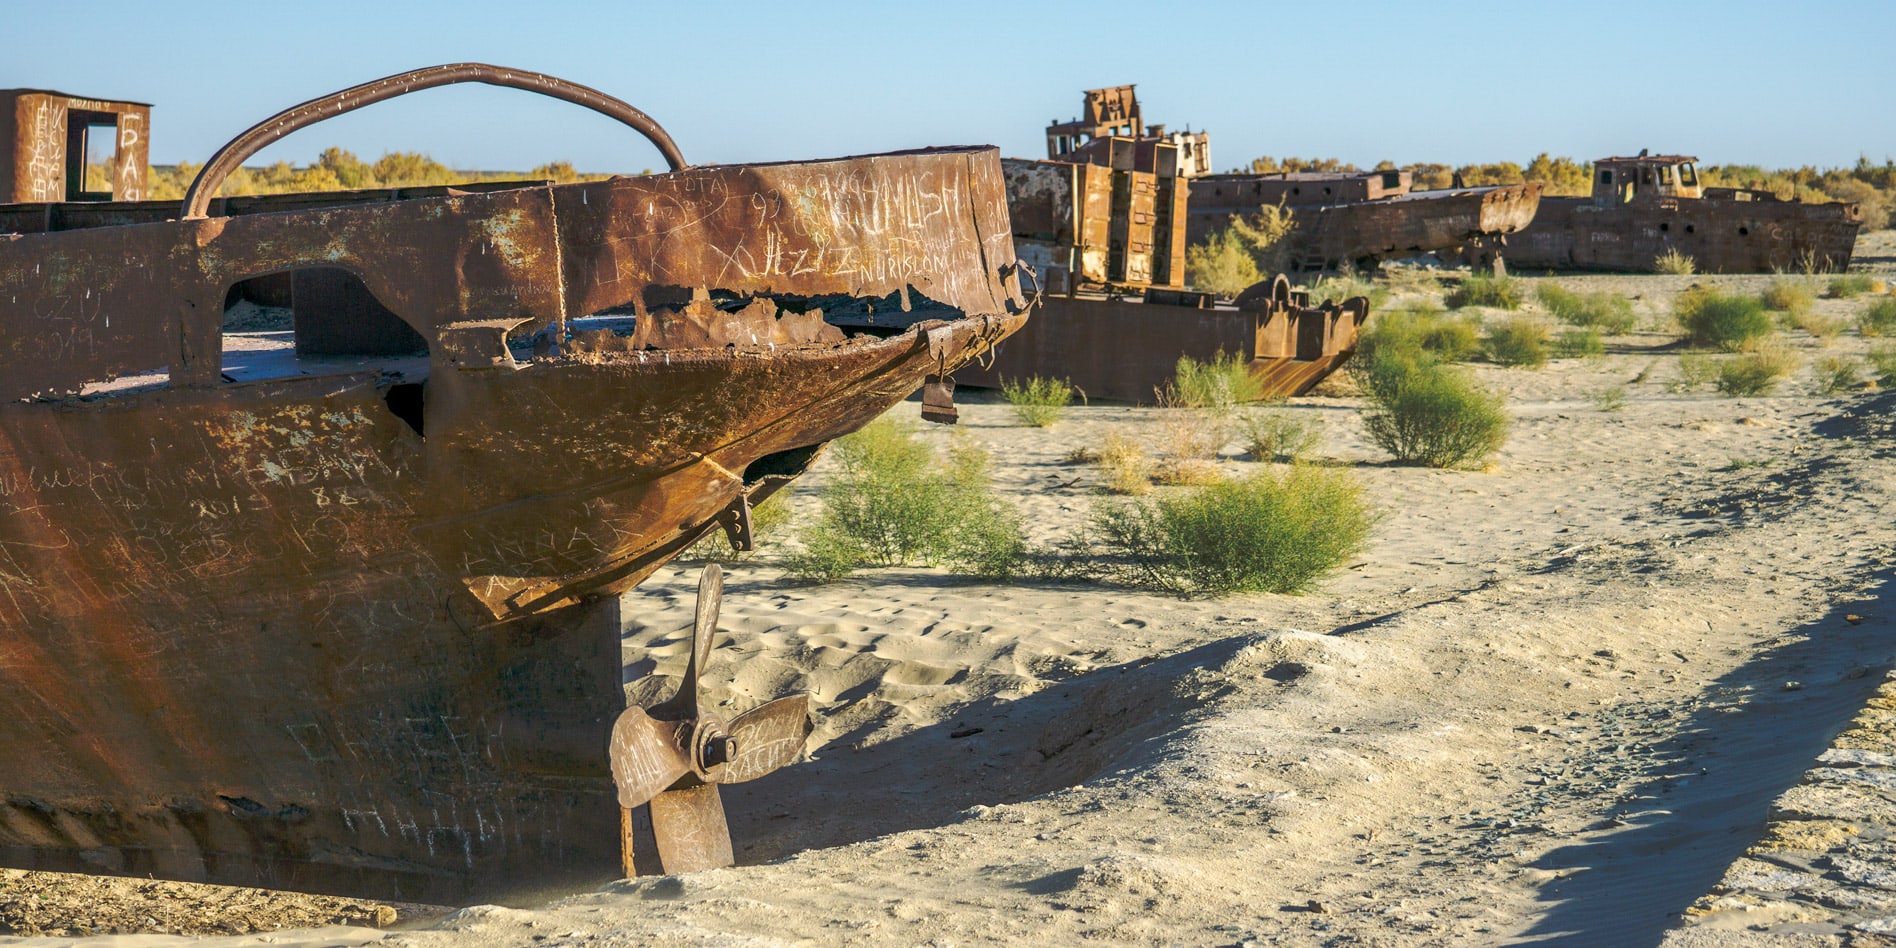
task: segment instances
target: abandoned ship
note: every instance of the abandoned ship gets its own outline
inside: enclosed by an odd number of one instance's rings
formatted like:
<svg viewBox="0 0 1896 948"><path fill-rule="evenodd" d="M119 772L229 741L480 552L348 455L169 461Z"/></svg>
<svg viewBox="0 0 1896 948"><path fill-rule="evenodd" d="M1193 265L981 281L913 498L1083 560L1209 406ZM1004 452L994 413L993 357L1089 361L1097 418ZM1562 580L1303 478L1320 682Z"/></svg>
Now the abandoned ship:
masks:
<svg viewBox="0 0 1896 948"><path fill-rule="evenodd" d="M1862 216L1858 205L1846 202L1812 203L1780 200L1770 191L1702 186L1695 157L1683 155L1649 155L1643 151L1637 156L1600 159L1594 164L1592 194L1586 197L1546 197L1532 224L1510 242L1506 258L1512 264L1524 268L1655 272L1658 258L1675 253L1691 258L1696 271L1712 273L1763 273L1797 269L1839 271L1848 268Z"/></svg>
<svg viewBox="0 0 1896 948"><path fill-rule="evenodd" d="M608 734L625 709L617 597L721 523L741 542L750 505L800 473L822 447L987 350L1026 321L999 157L992 147L945 148L832 160L692 167L650 117L603 93L539 74L464 63L390 77L286 110L236 138L207 163L182 205L140 202L147 109L29 89L4 96L0 224L0 756L0 864L441 902L621 873L625 816L607 760ZM221 179L267 143L317 120L402 93L457 82L484 82L552 95L618 118L660 149L669 172L596 181L214 199ZM241 333L222 324L234 287L289 274L293 331Z"/></svg>
<svg viewBox="0 0 1896 948"><path fill-rule="evenodd" d="M1190 176L1209 165L1204 133L1162 133L1143 125L1131 85L1088 92L1083 119L1048 127L1049 160L1007 159L1003 163L1015 249L1040 277L1046 291L1031 323L997 349L992 361L967 368L957 378L986 387L1036 376L1064 380L1091 397L1149 404L1172 377L1181 356L1207 362L1222 353L1245 361L1268 397L1304 393L1349 358L1369 306L1363 297L1314 305L1283 280L1267 281L1228 304L1185 288L1187 198L1195 184Z"/></svg>

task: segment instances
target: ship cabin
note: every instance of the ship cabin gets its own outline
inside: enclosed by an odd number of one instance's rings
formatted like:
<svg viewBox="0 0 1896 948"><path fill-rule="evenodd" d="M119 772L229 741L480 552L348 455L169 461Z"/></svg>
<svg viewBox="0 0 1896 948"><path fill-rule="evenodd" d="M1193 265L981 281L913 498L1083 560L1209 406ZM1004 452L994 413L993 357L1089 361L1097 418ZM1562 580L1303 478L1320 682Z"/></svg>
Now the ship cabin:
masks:
<svg viewBox="0 0 1896 948"><path fill-rule="evenodd" d="M75 202L137 201L146 197L149 145L150 104L92 99L41 89L0 89L0 204Z"/></svg>
<svg viewBox="0 0 1896 948"><path fill-rule="evenodd" d="M1697 157L1681 155L1648 155L1642 151L1639 156L1604 158L1596 161L1592 196L1595 204L1609 205L1670 198L1698 199L1705 196L1695 166Z"/></svg>

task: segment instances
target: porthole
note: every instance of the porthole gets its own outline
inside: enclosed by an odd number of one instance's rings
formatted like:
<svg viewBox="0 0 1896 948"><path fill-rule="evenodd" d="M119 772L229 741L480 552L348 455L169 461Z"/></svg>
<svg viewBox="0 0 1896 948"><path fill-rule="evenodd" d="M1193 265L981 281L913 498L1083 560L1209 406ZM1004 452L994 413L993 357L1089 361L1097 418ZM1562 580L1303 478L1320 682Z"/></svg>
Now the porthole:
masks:
<svg viewBox="0 0 1896 948"><path fill-rule="evenodd" d="M1749 232L1748 227L1742 226L1737 228L1737 233L1741 236L1748 236Z"/></svg>
<svg viewBox="0 0 1896 948"><path fill-rule="evenodd" d="M1665 222L1660 222L1659 229L1663 232L1669 231L1669 223Z"/></svg>
<svg viewBox="0 0 1896 948"><path fill-rule="evenodd" d="M1685 227L1685 233L1689 234L1693 234L1695 231L1695 225L1691 224L1687 224Z"/></svg>

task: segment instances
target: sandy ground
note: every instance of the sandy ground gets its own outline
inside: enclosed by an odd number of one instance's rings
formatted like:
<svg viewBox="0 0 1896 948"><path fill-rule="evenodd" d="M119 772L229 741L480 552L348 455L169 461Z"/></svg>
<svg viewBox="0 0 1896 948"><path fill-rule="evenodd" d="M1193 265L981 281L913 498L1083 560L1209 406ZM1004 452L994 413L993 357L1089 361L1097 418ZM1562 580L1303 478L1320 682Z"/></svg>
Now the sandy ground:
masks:
<svg viewBox="0 0 1896 948"><path fill-rule="evenodd" d="M1611 339L1609 355L1530 370L1477 366L1481 379L1505 391L1516 428L1489 469L1451 472L1394 467L1364 438L1355 397L1300 397L1287 410L1323 421L1322 459L1356 472L1383 516L1365 551L1312 594L1203 601L1087 584L979 584L925 569L880 571L822 588L786 584L769 551L728 568L721 637L706 686L735 710L799 689L813 693L819 722L805 761L726 793L740 868L626 882L545 904L464 907L443 917L403 906L397 932L374 930L375 915L243 915L249 927L355 924L196 941L205 945L632 945L1101 943L1214 945L1655 944L1876 944L1896 910L1895 765L1896 686L1879 693L1896 658L1896 611L1888 606L1896 544L1894 393L1817 394L1812 364L1824 354L1862 355L1871 342L1850 331L1831 344L1793 333L1806 367L1768 398L1675 391L1680 351L1657 328ZM1093 471L1067 458L1115 433L1156 441L1157 410L1091 405L1048 430L1022 428L1003 404L969 404L961 427L992 450L1001 487L1043 542L1074 534L1098 499ZM629 674L652 690L681 667L698 570L680 564L642 586L640 623L627 634ZM107 931L140 910L139 894L206 907L233 892L137 882L75 900L37 873L0 876L0 920L23 884L74 906L31 931ZM1770 277L1569 277L1561 283L1629 294L1655 327L1672 293L1696 280L1756 292ZM1896 271L1896 240L1866 237L1865 266ZM181 936L113 934L76 942L171 946ZM1820 300L1820 312L1852 317L1864 301ZM1818 792L1833 784L1871 795L1845 805ZM1234 474L1255 468L1234 443L1222 464ZM798 504L812 505L822 469L804 482ZM72 939L0 938L0 944L76 944Z"/></svg>

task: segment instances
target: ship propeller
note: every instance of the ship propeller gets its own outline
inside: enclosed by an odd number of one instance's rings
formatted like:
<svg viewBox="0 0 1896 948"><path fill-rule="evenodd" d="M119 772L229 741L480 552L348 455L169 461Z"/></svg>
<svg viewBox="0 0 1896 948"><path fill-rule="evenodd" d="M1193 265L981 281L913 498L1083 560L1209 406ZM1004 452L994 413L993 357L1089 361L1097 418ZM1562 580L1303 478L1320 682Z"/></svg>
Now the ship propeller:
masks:
<svg viewBox="0 0 1896 948"><path fill-rule="evenodd" d="M711 653L722 597L722 570L715 562L706 567L700 580L691 652L677 692L651 708L629 707L616 721L611 735L610 762L621 806L629 810L647 804L660 865L666 874L734 866L734 854L718 785L756 780L799 757L811 729L807 692L775 699L726 721L703 706L698 685ZM633 874L630 831L626 833L624 859L628 875Z"/></svg>

